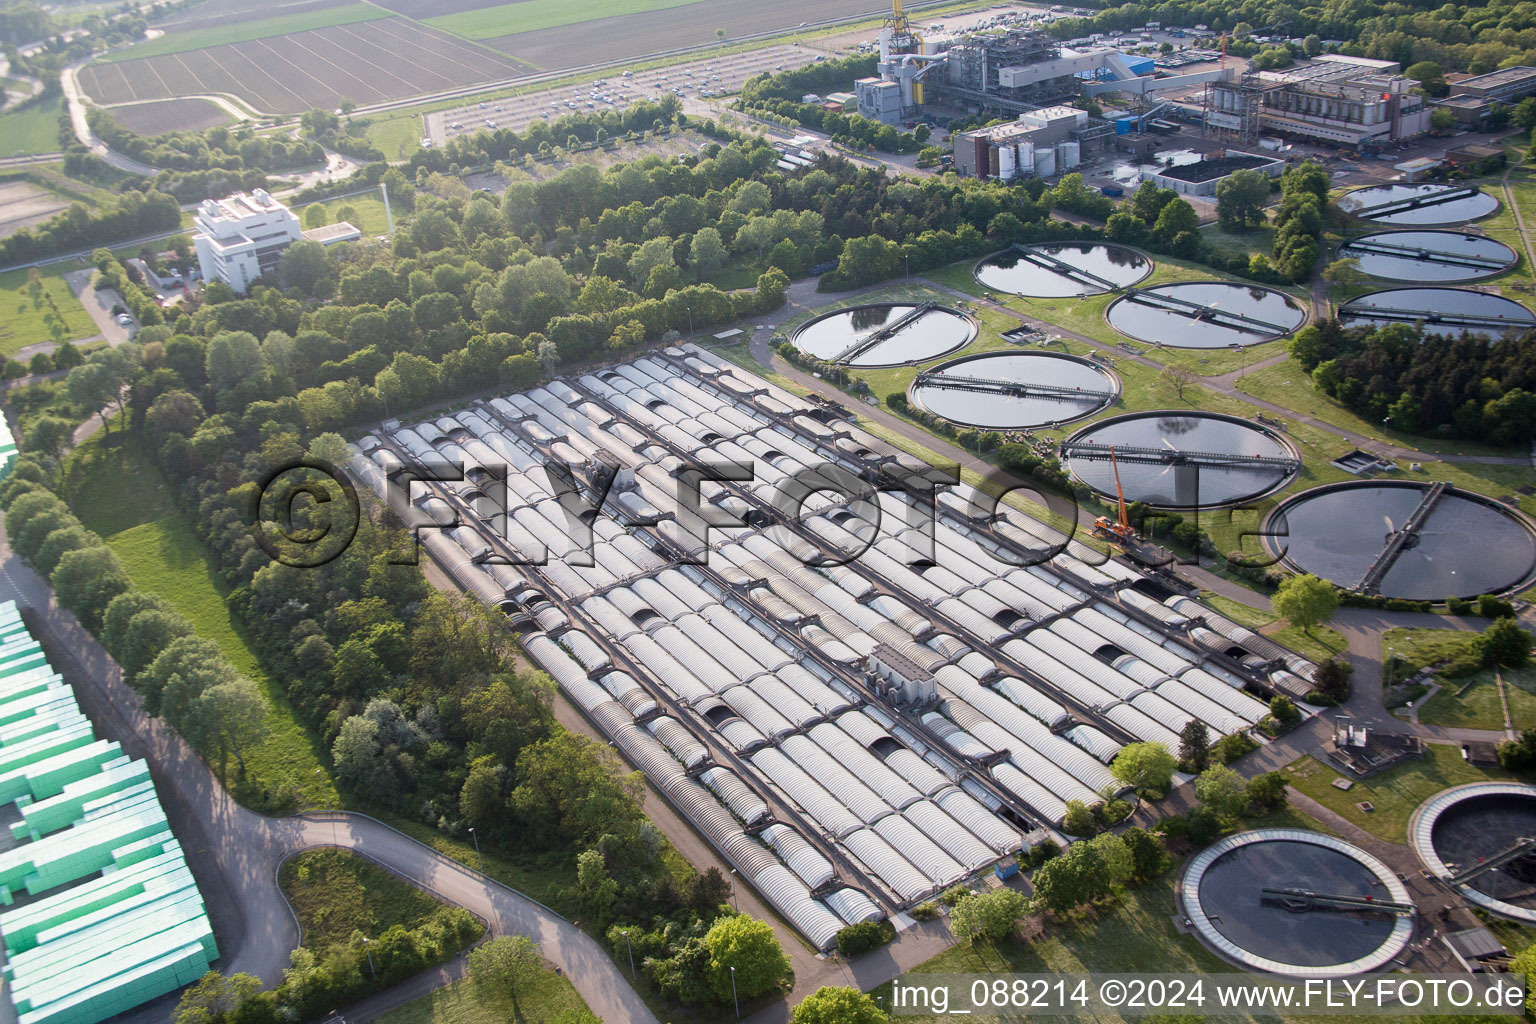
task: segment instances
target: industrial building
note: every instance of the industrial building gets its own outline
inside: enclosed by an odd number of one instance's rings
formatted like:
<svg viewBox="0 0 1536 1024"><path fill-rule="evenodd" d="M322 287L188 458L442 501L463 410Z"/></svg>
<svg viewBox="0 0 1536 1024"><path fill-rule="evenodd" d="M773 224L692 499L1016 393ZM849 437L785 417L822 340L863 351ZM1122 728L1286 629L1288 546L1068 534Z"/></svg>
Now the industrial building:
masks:
<svg viewBox="0 0 1536 1024"><path fill-rule="evenodd" d="M991 868L1006 873L1016 853L1060 832L1070 800L1092 805L1125 788L1107 768L1124 743L1154 739L1176 748L1180 729L1197 718L1216 736L1249 730L1264 717L1271 694L1305 695L1313 668L1299 657L1197 604L1182 593L966 486L932 486L932 468L861 430L840 406L799 397L689 344L487 402L413 426L390 420L356 444L350 470L419 533L423 547L470 593L503 612L531 658L751 885L818 948L829 949L844 924L885 917ZM705 468L725 461L751 469L750 478Z"/></svg>
<svg viewBox="0 0 1536 1024"><path fill-rule="evenodd" d="M1536 67L1517 66L1498 70L1481 75L1452 80L1452 76L1447 76L1451 97L1469 97L1503 103L1511 103L1530 95L1536 94Z"/></svg>
<svg viewBox="0 0 1536 1024"><path fill-rule="evenodd" d="M1006 180L1034 175L1044 178L1071 171L1081 164L1084 144L1113 135L1112 124L1090 117L1081 109L1065 106L1055 106L1020 114L1015 121L955 134L952 138L955 171L963 176Z"/></svg>
<svg viewBox="0 0 1536 1024"><path fill-rule="evenodd" d="M7 987L19 1024L94 1024L191 983L207 972L219 953L201 896L160 804L146 762L126 757L117 742L96 739L69 686L51 669L39 644L29 635L13 600L0 605L0 797L15 805L8 846L0 854L0 903L16 907L0 915Z"/></svg>
<svg viewBox="0 0 1536 1024"><path fill-rule="evenodd" d="M1415 82L1402 76L1397 62L1326 53L1314 59L1281 70L1249 72L1237 81L1212 81L1206 86L1205 121L1208 129L1224 132L1241 144L1255 143L1261 134L1273 134L1341 145L1360 151L1423 134L1429 129L1430 111Z"/></svg>
<svg viewBox="0 0 1536 1024"><path fill-rule="evenodd" d="M222 281L239 294L245 294L253 280L277 270L284 250L301 237L300 220L283 204L260 188L250 193L238 193L221 200L206 200L200 204L194 217L194 244L204 282Z"/></svg>

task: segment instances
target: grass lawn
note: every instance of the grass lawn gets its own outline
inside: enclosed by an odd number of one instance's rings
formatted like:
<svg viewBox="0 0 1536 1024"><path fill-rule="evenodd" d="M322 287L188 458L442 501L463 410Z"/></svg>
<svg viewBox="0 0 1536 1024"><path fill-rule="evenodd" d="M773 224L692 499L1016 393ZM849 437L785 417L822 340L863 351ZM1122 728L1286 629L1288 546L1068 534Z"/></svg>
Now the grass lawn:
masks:
<svg viewBox="0 0 1536 1024"><path fill-rule="evenodd" d="M406 160L418 150L425 132L422 118L416 114L384 119L375 119L367 126L366 140L381 151L387 161Z"/></svg>
<svg viewBox="0 0 1536 1024"><path fill-rule="evenodd" d="M1504 729L1505 719L1494 671L1486 670L1464 678L1438 677L1442 690L1420 706L1419 720L1424 724L1463 728ZM1399 667L1394 674L1399 678L1412 674L1422 667L1449 660L1465 653L1478 641L1479 633L1465 630L1400 628L1388 631L1383 638L1383 660L1396 657ZM1536 725L1536 667L1502 671L1514 727L1518 730Z"/></svg>
<svg viewBox="0 0 1536 1024"><path fill-rule="evenodd" d="M318 849L304 852L283 863L279 873L279 882L301 925L302 943L322 961L331 950L349 947L355 931L373 939L397 924L413 930L430 921L447 903L350 851Z"/></svg>
<svg viewBox="0 0 1536 1024"><path fill-rule="evenodd" d="M441 30L476 40L557 27L607 17L651 12L684 5L692 0L577 0L522 0L515 2L426 19L425 23Z"/></svg>
<svg viewBox="0 0 1536 1024"><path fill-rule="evenodd" d="M114 53L102 59L112 62L176 53L358 22L391 16L392 12L362 1L276 17L233 22L223 26L182 31L170 31L159 37Z"/></svg>
<svg viewBox="0 0 1536 1024"><path fill-rule="evenodd" d="M1255 253L1269 256L1273 248L1274 227L1267 223L1244 232L1232 232L1223 229L1213 222L1199 229L1200 238L1213 249L1228 257L1239 254L1247 256Z"/></svg>
<svg viewBox="0 0 1536 1024"><path fill-rule="evenodd" d="M1292 785L1353 823L1379 837L1398 844L1405 841L1407 825L1412 811L1427 798L1446 788L1467 783L1510 778L1510 774L1502 771L1486 771L1466 765L1456 745L1429 743L1423 759L1402 763L1370 779L1356 782L1346 793L1331 784L1340 774L1329 765L1306 756L1283 769ZM1368 800L1376 809L1369 813L1360 810L1355 804Z"/></svg>
<svg viewBox="0 0 1536 1024"><path fill-rule="evenodd" d="M40 268L44 297L34 298L29 294L28 271L24 269L14 270L0 275L0 354L13 355L23 347L55 340L48 318L52 312L46 298L51 298L63 317L64 340L76 340L95 336L98 332L96 325L79 301L63 275L81 267L73 262L61 262Z"/></svg>
<svg viewBox="0 0 1536 1024"><path fill-rule="evenodd" d="M1295 627L1288 626L1281 630L1264 633L1267 637L1315 662L1319 662L1344 653L1347 648L1347 641L1338 631L1324 625L1313 628L1310 635ZM1281 620L1271 613L1210 592L1205 592L1200 597L1201 601L1239 624L1258 631Z"/></svg>
<svg viewBox="0 0 1536 1024"><path fill-rule="evenodd" d="M66 463L66 486L71 505L86 526L101 535L117 554L135 587L160 596L191 622L198 634L214 642L236 670L250 677L269 699L268 740L247 756L247 786L274 791L292 786L302 806L338 806L339 799L316 743L296 718L279 682L268 679L261 669L244 630L224 603L229 589L188 523L170 504L171 497L160 474L131 436L123 446L103 450L99 432L73 453ZM235 791L234 763L224 784Z"/></svg>
<svg viewBox="0 0 1536 1024"><path fill-rule="evenodd" d="M1403 666L1398 672L1410 675L1422 667L1451 659L1464 652L1478 639L1479 633L1464 630L1419 628L1393 628L1383 634L1383 661L1393 654Z"/></svg>
<svg viewBox="0 0 1536 1024"><path fill-rule="evenodd" d="M346 218L366 236L385 234L389 227L382 199L373 193L325 201L321 204L327 211L327 225ZM301 220L311 204L295 209ZM345 217L338 212L348 207L353 212Z"/></svg>
<svg viewBox="0 0 1536 1024"><path fill-rule="evenodd" d="M60 148L59 137L59 117L63 110L62 97L57 96L29 104L16 110L0 113L0 158L58 152Z"/></svg>
<svg viewBox="0 0 1536 1024"><path fill-rule="evenodd" d="M586 1011L586 1005L567 978L546 965L531 982L527 983L513 996L488 995L477 991L473 982L466 978L454 981L424 996L375 1018L376 1024L508 1024L512 1022L550 1022L563 1014Z"/></svg>

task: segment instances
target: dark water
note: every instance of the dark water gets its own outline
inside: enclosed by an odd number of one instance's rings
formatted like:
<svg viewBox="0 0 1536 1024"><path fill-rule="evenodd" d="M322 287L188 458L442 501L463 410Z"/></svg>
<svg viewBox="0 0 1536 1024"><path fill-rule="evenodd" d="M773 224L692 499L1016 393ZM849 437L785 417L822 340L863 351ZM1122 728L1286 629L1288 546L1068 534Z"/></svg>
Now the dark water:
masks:
<svg viewBox="0 0 1536 1024"><path fill-rule="evenodd" d="M1240 328L1230 320L1201 318L1194 310L1179 311L1153 306L1127 298L1118 299L1109 309L1107 316L1111 325L1128 336L1146 342L1186 348L1224 348L1234 344L1245 346L1262 343L1292 332L1305 321L1305 312L1294 305L1281 293L1267 289L1215 282L1194 282L1156 286L1146 292L1212 307L1223 312L1240 314L1273 326L1275 330L1264 330L1255 324Z"/></svg>
<svg viewBox="0 0 1536 1024"><path fill-rule="evenodd" d="M1066 297L1102 293L1105 289L1022 259L1016 251L1010 250L988 258L979 265L975 275L981 284L998 291L1033 297ZM1139 282L1151 272L1151 263L1136 251L1119 245L1084 243L1047 243L1028 247L1123 287Z"/></svg>
<svg viewBox="0 0 1536 1024"><path fill-rule="evenodd" d="M1445 314L1451 313L1472 314L1485 317L1501 317L1513 321L1509 327L1503 329L1497 325L1470 327L1452 324L1439 325L1426 321L1426 332L1458 334L1464 329L1474 333L1487 333L1528 330L1532 316L1531 311L1520 303L1504 297L1466 289L1452 288L1404 288L1384 290L1361 296L1346 303L1340 308L1339 319L1347 326L1381 326L1389 321L1351 316L1352 311L1373 307L1377 307Z"/></svg>
<svg viewBox="0 0 1536 1024"><path fill-rule="evenodd" d="M1000 429L1038 426L1072 419L1092 413L1107 402L1097 397L1010 395L946 388L935 384L918 387L917 395L924 407L955 422ZM1068 357L1043 353L1002 353L960 360L941 369L940 375L1083 389L1089 391L1115 391L1115 385L1109 376L1086 362Z"/></svg>
<svg viewBox="0 0 1536 1024"><path fill-rule="evenodd" d="M1420 531L1418 544L1402 552L1383 580L1379 591L1385 596L1417 600L1442 600L1448 596L1468 597L1505 589L1521 581L1536 563L1536 539L1511 515L1452 492L1443 496ZM1285 545L1288 558L1303 570L1350 589L1358 584L1386 543L1386 536L1409 518L1424 494L1422 486L1360 483L1301 498L1283 508L1283 528L1278 518L1271 533L1287 530L1287 535L1272 542Z"/></svg>
<svg viewBox="0 0 1536 1024"><path fill-rule="evenodd" d="M1201 905L1218 932L1247 951L1278 961L1303 966L1322 966L1347 962L1368 954L1383 943L1394 928L1394 918L1384 914L1325 911L1293 913L1277 905L1260 903L1261 887L1305 888L1319 893L1386 896L1371 870L1347 855L1307 843L1276 841L1256 843L1233 850L1213 863L1200 881Z"/></svg>
<svg viewBox="0 0 1536 1024"><path fill-rule="evenodd" d="M891 366L932 359L963 347L976 337L976 328L969 320L951 311L936 308L902 327L894 334L844 360L837 358L861 340L904 317L915 309L915 304L872 306L834 313L805 324L793 339L800 349L819 359L845 362L848 366L863 367Z"/></svg>
<svg viewBox="0 0 1536 1024"><path fill-rule="evenodd" d="M1523 837L1536 836L1536 800L1505 796L1473 797L1455 805L1437 818L1431 839L1437 854L1453 871L1474 867L1480 859L1498 855ZM1536 908L1536 858L1527 858L1483 874L1466 884L1482 893L1519 906Z"/></svg>
<svg viewBox="0 0 1536 1024"><path fill-rule="evenodd" d="M1486 193L1480 193L1475 196L1420 207L1400 212L1369 218L1371 223L1399 226L1438 226L1460 224L1489 215L1498 209L1499 203L1495 197ZM1437 184L1392 184L1352 190L1339 200L1340 208L1352 213L1356 208L1373 206L1462 187Z"/></svg>
<svg viewBox="0 0 1536 1024"><path fill-rule="evenodd" d="M1515 260L1515 252L1503 243L1487 237L1447 231L1396 231L1371 234L1345 244L1339 248L1339 256L1358 258L1362 271L1378 278L1426 283L1439 283L1480 279L1500 273ZM1497 267L1472 267L1421 260L1410 253L1390 254L1360 251L1356 245L1371 242L1500 261Z"/></svg>
<svg viewBox="0 0 1536 1024"><path fill-rule="evenodd" d="M1279 457L1291 455L1285 445L1261 428L1212 416L1149 413L1117 419L1088 429L1072 440L1090 441L1106 448L1110 445ZM1161 507L1185 508L1224 504L1263 494L1282 484L1287 475L1279 467L1246 467L1228 468L1143 465L1119 461L1119 477L1127 501L1139 500ZM1114 469L1108 460L1076 458L1068 460L1072 473L1095 490L1112 497L1115 493Z"/></svg>

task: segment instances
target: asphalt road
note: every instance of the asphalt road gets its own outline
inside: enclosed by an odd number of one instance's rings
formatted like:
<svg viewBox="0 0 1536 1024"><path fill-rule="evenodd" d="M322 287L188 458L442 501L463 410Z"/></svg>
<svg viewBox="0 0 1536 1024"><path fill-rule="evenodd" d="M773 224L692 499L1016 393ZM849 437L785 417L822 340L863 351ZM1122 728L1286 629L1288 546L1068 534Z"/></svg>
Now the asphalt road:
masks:
<svg viewBox="0 0 1536 1024"><path fill-rule="evenodd" d="M297 924L277 884L277 869L286 858L308 848L335 846L352 850L485 919L493 935L524 934L539 942L544 956L568 976L593 1013L607 1021L655 1024L656 1019L596 941L565 919L522 895L366 816L341 811L270 819L240 806L219 784L202 758L160 721L146 714L109 655L70 613L58 607L46 582L20 562L0 529L0 600L15 599L38 638L47 646L56 671L62 672L101 736L119 740L126 753L149 761L159 797L181 842L210 912L223 956L215 967L225 973L248 972L270 985L278 983L300 936ZM117 1019L124 1024L163 1024L177 998L169 995ZM417 979L368 1000L369 1016L421 994L423 979ZM453 973L451 966L438 974L443 981Z"/></svg>

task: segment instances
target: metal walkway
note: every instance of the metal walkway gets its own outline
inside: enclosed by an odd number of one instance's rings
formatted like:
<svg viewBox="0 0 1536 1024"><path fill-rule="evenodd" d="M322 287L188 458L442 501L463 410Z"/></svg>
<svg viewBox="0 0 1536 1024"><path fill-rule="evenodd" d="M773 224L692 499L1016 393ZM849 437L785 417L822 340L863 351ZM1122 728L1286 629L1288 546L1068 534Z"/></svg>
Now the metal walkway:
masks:
<svg viewBox="0 0 1536 1024"><path fill-rule="evenodd" d="M938 306L937 302L929 300L922 303L895 321L856 341L835 356L831 362L843 363L881 342L888 339Z"/></svg>
<svg viewBox="0 0 1536 1024"><path fill-rule="evenodd" d="M1217 307L1150 291L1131 289L1126 296L1129 300L1184 315L1193 320L1209 319L1231 321L1230 326L1254 334L1277 335L1284 334L1291 330L1290 326L1271 323L1245 314L1222 310Z"/></svg>
<svg viewBox="0 0 1536 1024"><path fill-rule="evenodd" d="M1536 837L1525 837L1518 840L1509 848L1494 856L1481 860L1478 864L1458 872L1447 879L1450 884L1457 885L1467 883L1484 874L1522 857L1536 853Z"/></svg>
<svg viewBox="0 0 1536 1024"><path fill-rule="evenodd" d="M1108 292L1118 291L1120 286L1111 281L1038 250L1016 243L1014 248L1022 258L1034 264L1076 281L1094 286Z"/></svg>
<svg viewBox="0 0 1536 1024"><path fill-rule="evenodd" d="M1015 397L1040 397L1064 400L1085 399L1096 401L1113 400L1115 392L1108 391L1009 381L925 372L918 375L914 383L918 387L938 387L954 390L1000 394Z"/></svg>
<svg viewBox="0 0 1536 1024"><path fill-rule="evenodd" d="M1400 258L1416 259L1424 262L1486 270L1503 270L1509 261L1467 254L1460 254L1393 243L1357 240L1345 243L1343 248L1356 252Z"/></svg>
<svg viewBox="0 0 1536 1024"><path fill-rule="evenodd" d="M1269 456L1180 450L1172 447L1160 448L1115 445L1111 452L1111 446L1084 442L1063 442L1060 448L1061 459L1077 458L1093 461L1109 461L1112 457L1120 462L1164 466L1196 465L1212 468L1277 468L1289 473L1299 468L1299 460L1291 457Z"/></svg>
<svg viewBox="0 0 1536 1024"><path fill-rule="evenodd" d="M1450 486L1445 481L1437 481L1427 491L1403 526L1390 534L1384 550L1370 565L1356 589L1363 593L1375 593L1384 577L1405 549L1411 546L1435 506Z"/></svg>
<svg viewBox="0 0 1536 1024"><path fill-rule="evenodd" d="M1369 307L1343 310L1344 315L1352 318L1407 323L1423 322L1468 327L1497 327L1530 328L1536 327L1536 316L1508 317L1467 313L1445 313L1427 310L1418 310L1389 307Z"/></svg>
<svg viewBox="0 0 1536 1024"><path fill-rule="evenodd" d="M1424 207L1438 205L1481 194L1481 189L1474 187L1463 187L1449 189L1429 194L1388 201L1350 211L1354 216L1369 219L1405 212Z"/></svg>
<svg viewBox="0 0 1536 1024"><path fill-rule="evenodd" d="M1319 893L1304 889L1264 887L1260 891L1261 901L1275 903L1292 912L1319 910L1357 911L1361 910L1374 911L1401 916L1412 915L1416 910L1414 903L1403 903L1378 899L1368 895L1351 895Z"/></svg>

